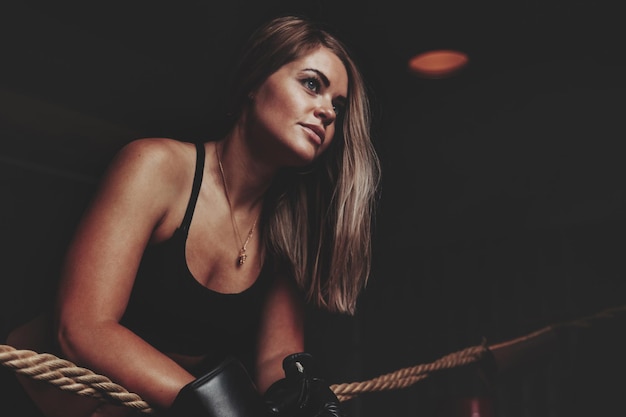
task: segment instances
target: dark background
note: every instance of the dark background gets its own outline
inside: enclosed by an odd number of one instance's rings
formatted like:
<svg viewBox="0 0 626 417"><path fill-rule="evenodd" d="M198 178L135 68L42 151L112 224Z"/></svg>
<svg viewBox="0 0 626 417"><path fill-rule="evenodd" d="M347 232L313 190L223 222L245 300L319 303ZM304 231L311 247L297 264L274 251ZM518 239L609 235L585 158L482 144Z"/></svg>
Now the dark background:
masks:
<svg viewBox="0 0 626 417"><path fill-rule="evenodd" d="M557 322L567 322L625 304L624 215L626 202L623 165L625 69L624 30L616 2L544 0L402 2L398 0L332 1L132 1L84 2L63 0L51 2L5 2L0 8L0 212L2 333L14 323L36 313L53 292L58 264L76 222L109 158L126 142L142 136L168 136L189 140L205 138L236 50L255 25L279 12L299 12L327 22L353 49L372 91L375 141L383 163L383 183L374 239L374 270L355 317L336 316L309 309L308 343L331 383L361 381L405 367L428 362L486 340L489 344L510 340ZM462 396L491 394L498 416L575 416L624 414L624 320L618 316L563 335L556 348L541 358L496 375L489 386L477 383L473 368L439 374L405 389L367 393L346 404L352 416L435 416L442 404L453 404ZM423 79L407 72L407 61L413 54L437 48L456 48L469 54L470 63L461 73L446 79Z"/></svg>

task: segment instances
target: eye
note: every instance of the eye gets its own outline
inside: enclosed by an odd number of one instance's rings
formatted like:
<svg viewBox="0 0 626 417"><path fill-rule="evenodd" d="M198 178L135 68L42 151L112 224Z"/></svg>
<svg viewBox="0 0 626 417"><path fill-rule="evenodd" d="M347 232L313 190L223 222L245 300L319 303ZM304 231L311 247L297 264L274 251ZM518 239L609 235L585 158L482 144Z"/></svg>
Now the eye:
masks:
<svg viewBox="0 0 626 417"><path fill-rule="evenodd" d="M343 116L346 112L346 103L342 100L334 103L333 104L333 110L338 119L343 117Z"/></svg>
<svg viewBox="0 0 626 417"><path fill-rule="evenodd" d="M342 117L345 111L345 106L340 104L334 104L333 107L333 111L334 111L337 118L338 118Z"/></svg>
<svg viewBox="0 0 626 417"><path fill-rule="evenodd" d="M303 85L308 89L316 93L319 93L321 89L321 81L318 79L314 77L310 77L303 80Z"/></svg>

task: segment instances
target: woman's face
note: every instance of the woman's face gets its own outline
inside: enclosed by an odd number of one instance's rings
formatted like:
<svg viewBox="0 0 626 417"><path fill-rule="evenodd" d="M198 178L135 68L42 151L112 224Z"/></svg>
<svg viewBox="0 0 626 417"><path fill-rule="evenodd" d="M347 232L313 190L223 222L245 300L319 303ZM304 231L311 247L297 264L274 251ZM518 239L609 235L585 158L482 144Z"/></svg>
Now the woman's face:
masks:
<svg viewBox="0 0 626 417"><path fill-rule="evenodd" d="M255 151L261 152L274 163L281 166L302 166L310 163L329 147L336 130L336 123L345 106L348 89L348 74L342 62L335 54L325 47L320 47L299 59L286 64L270 76L251 95L252 101L248 117L251 136L257 145Z"/></svg>

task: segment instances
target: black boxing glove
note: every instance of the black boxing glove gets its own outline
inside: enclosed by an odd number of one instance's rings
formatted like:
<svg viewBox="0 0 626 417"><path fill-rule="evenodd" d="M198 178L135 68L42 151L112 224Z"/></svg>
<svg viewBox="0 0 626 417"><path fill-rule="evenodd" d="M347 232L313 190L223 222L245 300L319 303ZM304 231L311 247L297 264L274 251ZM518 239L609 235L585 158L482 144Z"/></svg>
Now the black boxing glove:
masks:
<svg viewBox="0 0 626 417"><path fill-rule="evenodd" d="M262 398L244 366L236 358L228 357L215 368L206 374L189 383L181 389L171 407L165 414L169 417L262 417L266 414Z"/></svg>
<svg viewBox="0 0 626 417"><path fill-rule="evenodd" d="M298 353L287 356L283 361L283 366L285 377L271 385L264 395L263 399L267 408L267 415L271 417L342 417L339 400L324 380L314 376L312 355L306 353Z"/></svg>

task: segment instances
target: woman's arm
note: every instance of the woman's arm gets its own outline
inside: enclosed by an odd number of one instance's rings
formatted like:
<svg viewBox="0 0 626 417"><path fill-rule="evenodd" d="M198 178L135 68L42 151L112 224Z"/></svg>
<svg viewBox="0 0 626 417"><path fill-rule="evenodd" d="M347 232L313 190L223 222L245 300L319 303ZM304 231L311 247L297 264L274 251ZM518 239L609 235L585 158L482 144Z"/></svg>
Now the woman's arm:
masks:
<svg viewBox="0 0 626 417"><path fill-rule="evenodd" d="M63 271L55 316L59 346L67 358L104 375L139 395L153 406L168 407L182 387L193 379L192 375L119 323L127 305L138 267L144 250L173 206L181 186L181 170L193 171L193 167L179 166L185 159L180 157L180 143L176 144L172 141L151 139L133 142L122 149L107 172L97 194L81 221L69 249Z"/></svg>
<svg viewBox="0 0 626 417"><path fill-rule="evenodd" d="M303 307L303 300L293 281L281 275L277 277L266 301L261 322L259 341L259 349L257 355L257 387L262 394L272 383L284 377L282 362L287 355L304 350Z"/></svg>
<svg viewBox="0 0 626 417"><path fill-rule="evenodd" d="M299 293L292 282L280 276L269 298L263 315L257 373L258 371L257 386L262 395L267 415L280 417L293 415L339 417L343 416L339 400L326 382L315 373L311 355L304 352L303 307L303 303Z"/></svg>

